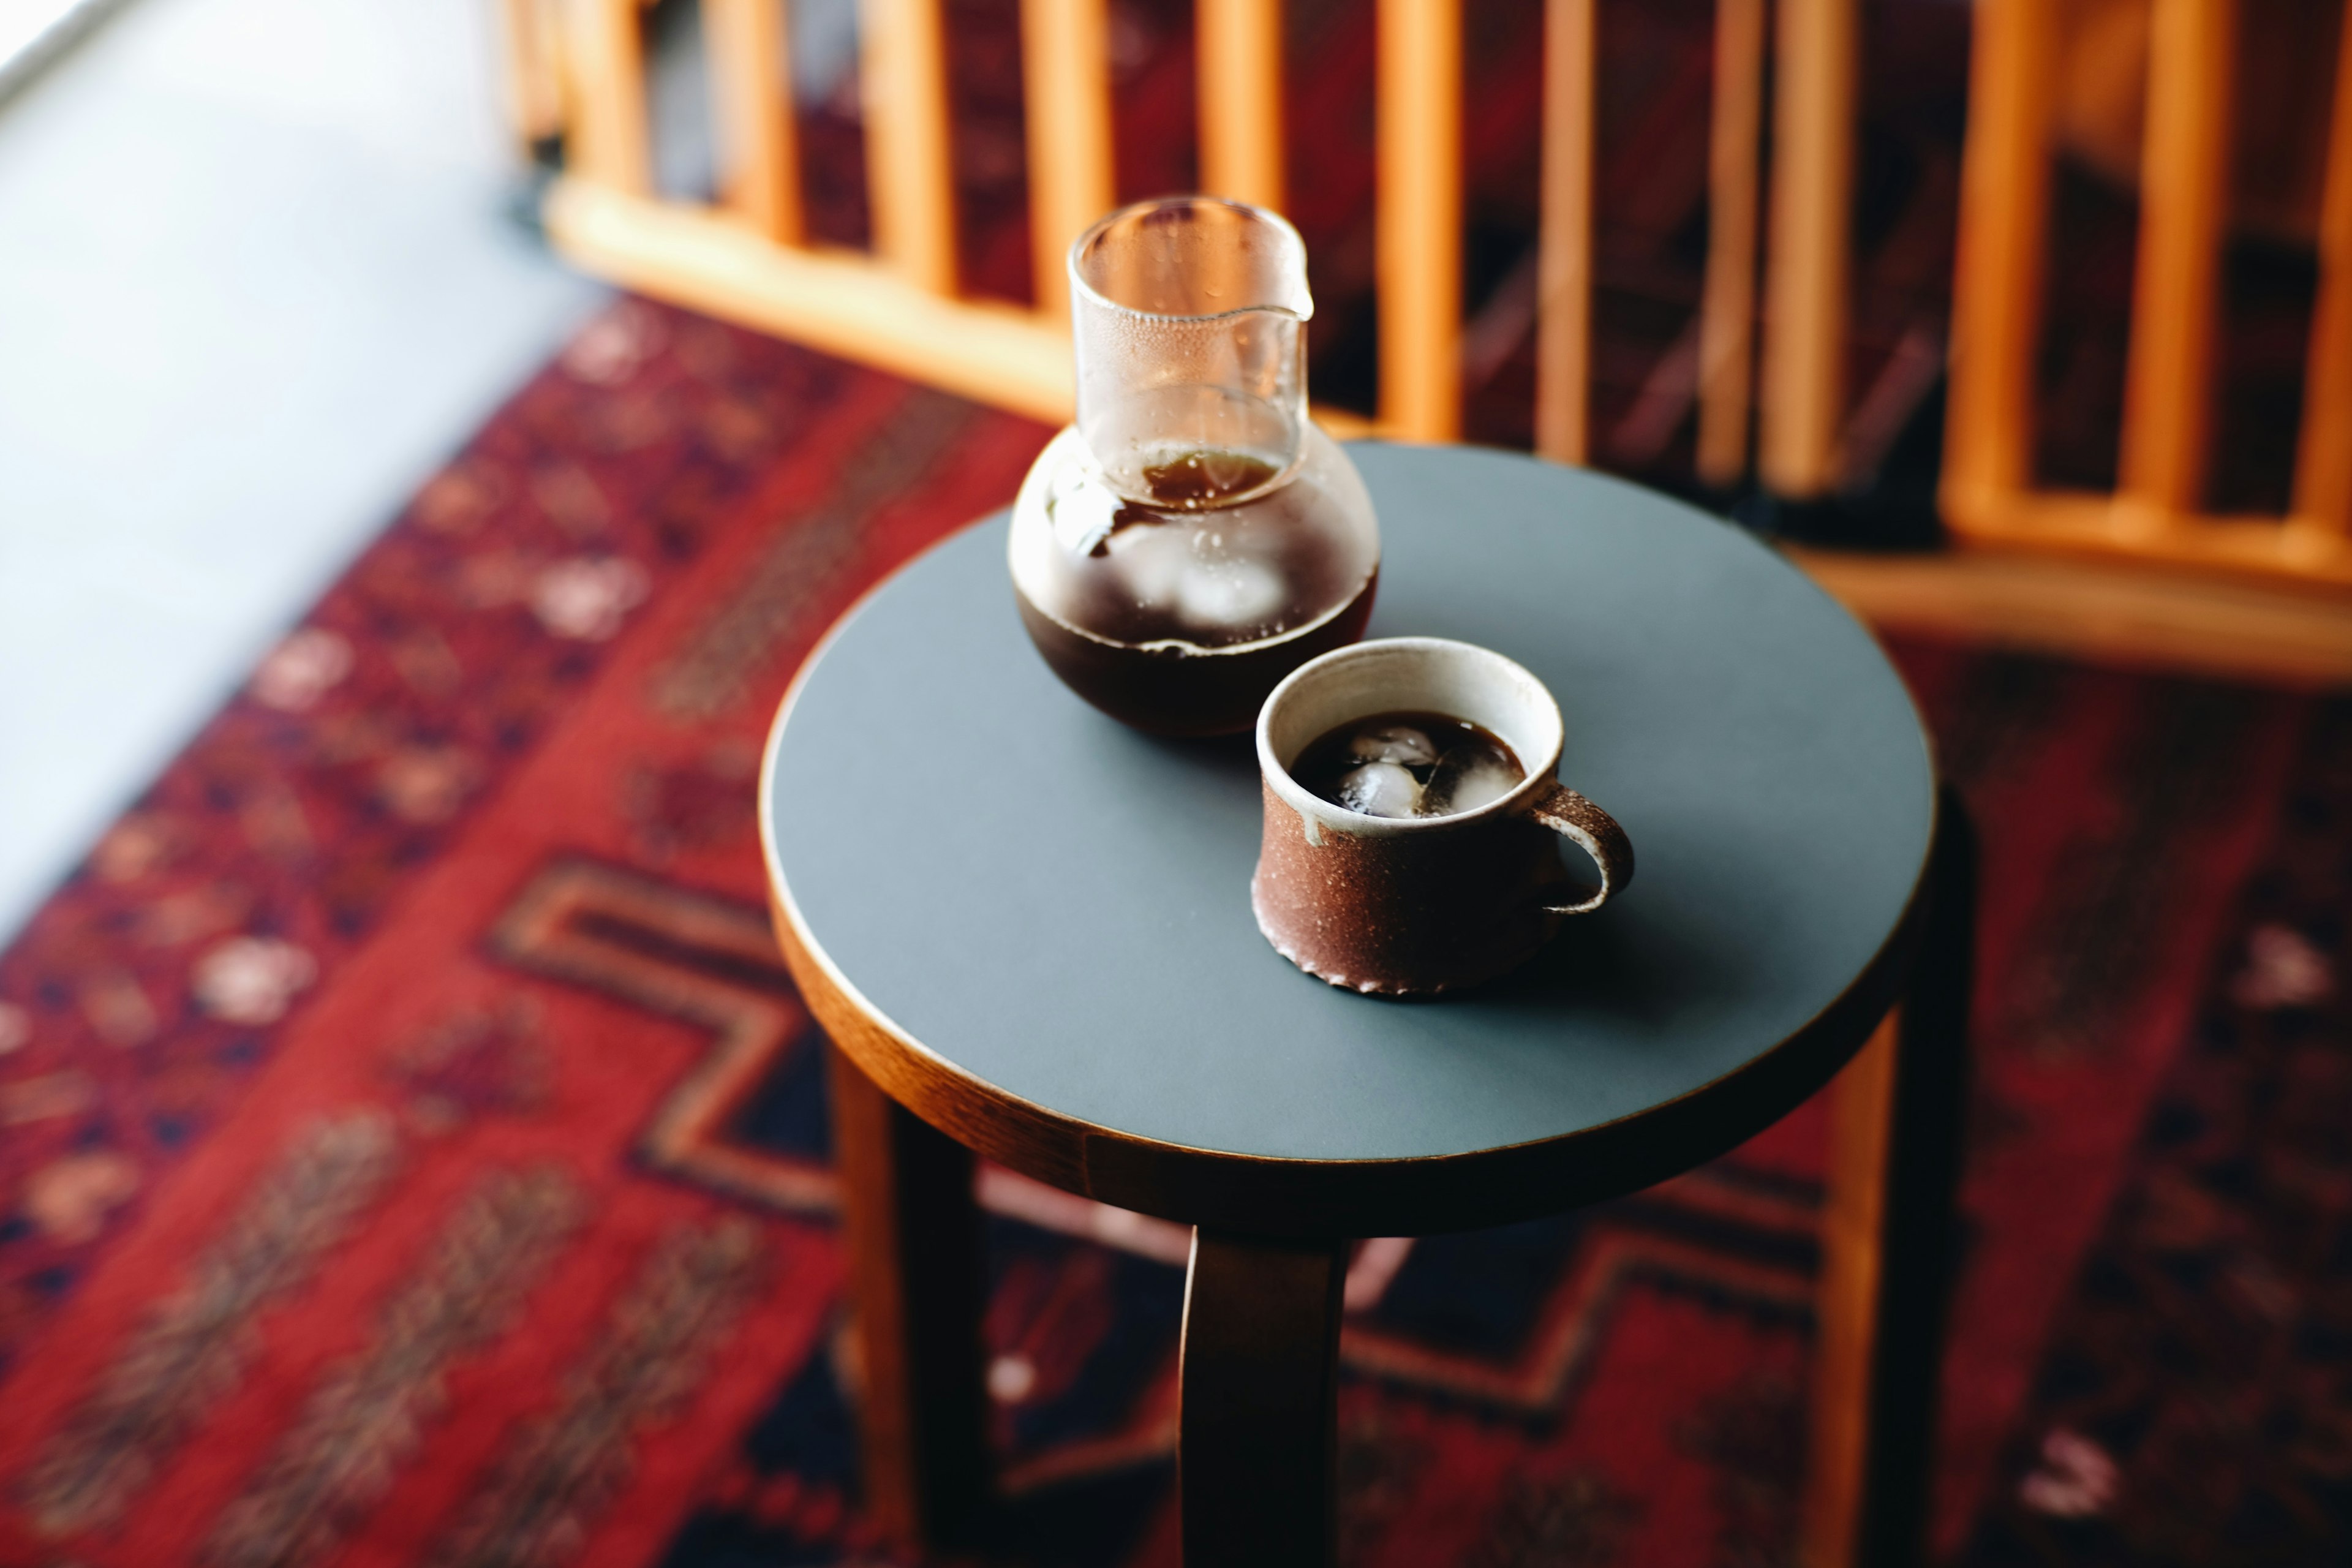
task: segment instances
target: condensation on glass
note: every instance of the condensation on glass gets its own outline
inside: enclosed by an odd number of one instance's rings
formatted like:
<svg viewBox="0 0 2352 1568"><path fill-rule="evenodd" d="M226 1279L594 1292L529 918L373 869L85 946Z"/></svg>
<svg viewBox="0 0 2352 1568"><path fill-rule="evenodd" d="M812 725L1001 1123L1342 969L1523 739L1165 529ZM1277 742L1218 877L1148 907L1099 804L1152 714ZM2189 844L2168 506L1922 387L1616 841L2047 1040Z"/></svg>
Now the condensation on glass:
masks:
<svg viewBox="0 0 2352 1568"><path fill-rule="evenodd" d="M1370 500L1351 461L1307 416L1303 327L1313 312L1299 236L1279 216L1223 199L1187 195L1139 204L1108 216L1078 239L1068 256L1077 374L1077 422L1051 441L1025 479L1015 505L1009 559L1023 619L1047 662L1080 696L1127 723L1162 733L1207 734L1246 730L1267 692L1302 661L1360 637L1371 607L1379 567L1378 531Z"/></svg>

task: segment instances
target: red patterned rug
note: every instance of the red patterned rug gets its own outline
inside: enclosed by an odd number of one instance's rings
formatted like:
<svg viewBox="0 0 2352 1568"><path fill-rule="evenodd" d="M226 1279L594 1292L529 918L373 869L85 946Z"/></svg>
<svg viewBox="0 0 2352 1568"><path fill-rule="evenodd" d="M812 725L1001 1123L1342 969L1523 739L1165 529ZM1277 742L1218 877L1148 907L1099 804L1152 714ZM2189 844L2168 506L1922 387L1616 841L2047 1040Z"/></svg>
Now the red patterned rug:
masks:
<svg viewBox="0 0 2352 1568"><path fill-rule="evenodd" d="M688 315L627 300L598 321L432 481L0 958L0 1564L41 1565L874 1564L890 1561L858 1522L818 1048L768 939L750 806L756 743L793 668L831 618L879 574L1011 493L1044 429ZM2347 1008L2338 979L2352 942L2352 703L1909 644L1896 650L1989 833L1962 1282L1947 1373L1938 1547L1966 1563L2319 1563L2352 1552ZM1785 1563L1801 1461L1822 1120L1812 1105L1715 1167L1591 1213L1492 1233L1367 1246L1351 1272L1342 1415L1345 1560L1353 1565ZM989 1346L1013 1562L1172 1565L1170 1456L1181 1235L992 1172Z"/></svg>

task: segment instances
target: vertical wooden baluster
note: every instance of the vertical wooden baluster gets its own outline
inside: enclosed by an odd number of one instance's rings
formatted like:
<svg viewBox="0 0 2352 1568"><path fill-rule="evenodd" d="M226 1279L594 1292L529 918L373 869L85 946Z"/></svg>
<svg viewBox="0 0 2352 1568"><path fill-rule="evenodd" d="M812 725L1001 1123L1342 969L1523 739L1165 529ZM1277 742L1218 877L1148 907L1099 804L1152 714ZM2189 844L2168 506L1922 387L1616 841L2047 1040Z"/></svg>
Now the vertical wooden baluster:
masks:
<svg viewBox="0 0 2352 1568"><path fill-rule="evenodd" d="M1977 6L1956 265L1943 500L1947 511L1969 518L1986 517L2032 483L2035 349L2039 327L2050 165L2047 139L2055 88L2055 9L2040 0L1980 0Z"/></svg>
<svg viewBox="0 0 2352 1568"><path fill-rule="evenodd" d="M950 116L940 0L861 0L862 87L869 198L877 252L910 282L940 295L954 295L958 283Z"/></svg>
<svg viewBox="0 0 2352 1568"><path fill-rule="evenodd" d="M1283 27L1280 0L1195 0L1201 184L1202 191L1279 211L1285 200L1285 150L1282 111Z"/></svg>
<svg viewBox="0 0 2352 1568"><path fill-rule="evenodd" d="M562 132L562 102L559 40L548 0L504 0L499 8L506 49L509 107L519 142L527 153L541 141Z"/></svg>
<svg viewBox="0 0 2352 1568"><path fill-rule="evenodd" d="M2320 242L2321 280L2313 319L2294 500L2297 521L2326 536L2352 533L2352 14L2343 18Z"/></svg>
<svg viewBox="0 0 2352 1568"><path fill-rule="evenodd" d="M789 0L703 0L708 55L711 72L718 146L724 163L726 204L757 232L782 244L798 245L803 238L796 126L790 93L788 37L783 10Z"/></svg>
<svg viewBox="0 0 2352 1568"><path fill-rule="evenodd" d="M1815 497L1834 487L1838 474L1854 129L1857 0L1780 0L1771 225L1761 421L1761 470L1766 483L1781 496Z"/></svg>
<svg viewBox="0 0 2352 1568"><path fill-rule="evenodd" d="M1582 464L1588 460L1594 206L1596 36L1595 0L1547 0L1537 331L1536 451L1558 462Z"/></svg>
<svg viewBox="0 0 2352 1568"><path fill-rule="evenodd" d="M1066 255L1073 240L1116 203L1106 0L1024 0L1022 15L1027 149L1034 289L1039 310L1061 319L1069 306Z"/></svg>
<svg viewBox="0 0 2352 1568"><path fill-rule="evenodd" d="M1739 482L1748 467L1754 331L1765 16L1764 0L1717 0L1714 96L1711 124L1709 236L1701 310L1696 470L1703 482L1725 489Z"/></svg>
<svg viewBox="0 0 2352 1568"><path fill-rule="evenodd" d="M574 165L582 178L632 195L652 194L650 147L639 9L635 0L569 0L566 20L573 91L572 95Z"/></svg>
<svg viewBox="0 0 2352 1568"><path fill-rule="evenodd" d="M1381 418L1387 433L1407 440L1440 442L1456 439L1460 427L1460 349L1462 217L1461 128L1462 40L1460 0L1380 0L1378 15L1377 125L1377 224Z"/></svg>
<svg viewBox="0 0 2352 1568"><path fill-rule="evenodd" d="M2129 532L2161 531L2183 525L2202 502L2209 449L2221 237L2227 216L2234 0L2154 0L2149 48L2149 79L2141 183L2141 221L2120 460L2120 522Z"/></svg>

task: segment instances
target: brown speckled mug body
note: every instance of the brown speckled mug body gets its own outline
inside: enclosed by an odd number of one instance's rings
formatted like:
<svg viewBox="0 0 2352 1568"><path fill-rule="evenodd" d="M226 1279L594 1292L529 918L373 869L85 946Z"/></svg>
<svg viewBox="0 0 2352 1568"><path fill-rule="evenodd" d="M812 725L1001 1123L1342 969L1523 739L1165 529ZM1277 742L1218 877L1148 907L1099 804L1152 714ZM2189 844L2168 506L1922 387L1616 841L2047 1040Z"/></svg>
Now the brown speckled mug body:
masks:
<svg viewBox="0 0 2352 1568"><path fill-rule="evenodd" d="M1557 781L1563 731L1557 703L1529 672L1499 654L1446 639L1397 637L1345 647L1304 665L1269 696L1256 728L1265 809L1261 853L1251 891L1259 929L1286 959L1333 984L1382 995L1435 992L1490 980L1531 958L1568 916L1598 909L1632 879L1634 857L1622 828L1599 807ZM1400 709L1439 711L1471 720L1504 738L1529 771L1509 795L1474 811L1435 818L1387 819L1366 816L1311 795L1286 771L1307 743L1349 720ZM1555 833L1582 845L1603 874L1600 889L1580 889L1568 879L1556 848Z"/></svg>

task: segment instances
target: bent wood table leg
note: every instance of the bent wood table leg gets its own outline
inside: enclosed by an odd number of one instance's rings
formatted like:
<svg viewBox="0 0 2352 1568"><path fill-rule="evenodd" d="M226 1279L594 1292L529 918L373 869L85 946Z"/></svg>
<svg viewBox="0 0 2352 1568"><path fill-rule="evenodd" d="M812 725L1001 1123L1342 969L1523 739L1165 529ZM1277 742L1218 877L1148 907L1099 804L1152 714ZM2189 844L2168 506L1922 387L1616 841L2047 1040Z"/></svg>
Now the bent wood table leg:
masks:
<svg viewBox="0 0 2352 1568"><path fill-rule="evenodd" d="M1929 875L1929 906L1919 957L1899 1007L1838 1079L1832 1104L1832 1153L1824 1220L1811 1449L1798 1560L1807 1568L1896 1568L1921 1561L1933 1473L1933 1443L1947 1310L1957 1259L1956 1200L1968 1080L1967 1026L1973 971L1977 838L1955 792L1946 789Z"/></svg>
<svg viewBox="0 0 2352 1568"><path fill-rule="evenodd" d="M866 1508L876 1525L900 1545L957 1548L975 1544L982 1531L989 1491L982 1344L984 1268L971 1152L892 1100L835 1048L828 1052L833 1127L863 1387L859 1405Z"/></svg>
<svg viewBox="0 0 2352 1568"><path fill-rule="evenodd" d="M1202 1229L1195 1231L1187 1284L1181 1345L1179 1463L1184 1561L1189 1568L1319 1568L1332 1563L1337 1363L1347 1244L1336 1241L1273 1241Z"/></svg>

